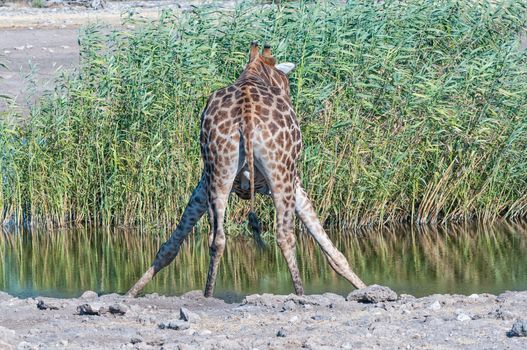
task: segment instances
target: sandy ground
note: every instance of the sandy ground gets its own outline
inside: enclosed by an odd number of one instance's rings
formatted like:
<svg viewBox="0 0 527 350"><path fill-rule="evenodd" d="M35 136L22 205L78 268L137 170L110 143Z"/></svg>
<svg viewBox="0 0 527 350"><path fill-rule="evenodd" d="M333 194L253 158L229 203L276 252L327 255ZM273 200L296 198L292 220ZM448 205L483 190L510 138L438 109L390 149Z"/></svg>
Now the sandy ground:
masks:
<svg viewBox="0 0 527 350"><path fill-rule="evenodd" d="M0 94L5 94L14 98L16 102L23 110L27 110L27 103L26 98L30 95L28 90L33 85L28 83L33 78L36 84L34 87L36 95L53 88L53 80L61 71L69 70L78 65L79 50L77 41L78 29L69 28L59 29L46 28L36 29L20 29L13 30L0 29L0 54L3 54L8 65L7 69L0 70ZM0 102L0 110L6 107L5 103Z"/></svg>
<svg viewBox="0 0 527 350"><path fill-rule="evenodd" d="M67 71L77 66L79 60L78 33L81 26L91 23L104 23L113 26L119 26L123 18L132 14L137 18L158 18L161 9L171 9L175 11L185 11L190 9L194 6L210 6L211 1L136 1L108 2L106 8L102 10L94 10L81 7L29 8L18 3L12 3L5 7L0 7L0 62L7 63L7 69L0 68L0 95L9 95L15 102L19 111L26 115L28 108L28 102L33 102L35 98L28 100L28 96L39 96L42 92L53 88L53 79L62 71ZM232 7L232 1L216 1L213 6ZM8 104L0 98L0 112L8 108Z"/></svg>
<svg viewBox="0 0 527 350"><path fill-rule="evenodd" d="M369 303L347 300L342 296L331 294L305 296L249 295L241 304L228 304L219 299L203 297L199 290L175 298L153 295L132 299L115 294L98 297L94 292L88 292L76 299L55 299L49 298L19 299L0 292L0 349L300 349L527 349L527 337L511 336L510 330L516 322L515 330L522 329L516 319L527 317L527 292L507 292L497 296L486 294L466 296L456 295L434 295L418 299L408 295L399 296L397 300ZM524 329L527 336L527 323L523 323ZM96 315L82 314L88 311Z"/></svg>
<svg viewBox="0 0 527 350"><path fill-rule="evenodd" d="M207 6L212 3L214 3L224 6L232 6L229 1L183 0L150 0L148 1L121 1L115 2L107 1L104 9L96 10L79 6L57 6L49 8L36 8L28 7L26 2L13 3L9 3L4 7L0 7L0 28L76 28L88 23L99 22L114 24L120 24L123 16L133 15L145 18L156 18L161 9L171 9L177 11L184 11L189 9L193 6Z"/></svg>

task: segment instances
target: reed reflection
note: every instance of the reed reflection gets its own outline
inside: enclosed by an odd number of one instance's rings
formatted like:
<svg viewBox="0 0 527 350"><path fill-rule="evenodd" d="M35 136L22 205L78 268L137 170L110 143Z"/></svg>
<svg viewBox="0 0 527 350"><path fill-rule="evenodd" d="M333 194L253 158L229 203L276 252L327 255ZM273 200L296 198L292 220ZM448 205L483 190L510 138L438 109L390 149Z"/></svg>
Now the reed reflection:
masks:
<svg viewBox="0 0 527 350"><path fill-rule="evenodd" d="M434 227L418 226L399 226L351 233L333 232L331 236L339 248L345 253L355 269L366 282L388 285L400 293L408 293L419 296L437 293L453 293L466 294L487 292L498 293L507 290L526 290L527 284L527 224L500 223L492 226L483 225ZM74 297L86 290L94 290L100 293L124 293L152 260L158 247L165 238L145 230L95 229L78 228L73 230L37 231L30 233L4 233L0 238L0 290L22 297L41 295L61 297ZM262 251L257 250L253 241L242 237L229 237L226 252L220 266L216 296L232 301L239 301L245 294L262 293L288 294L293 291L287 267L276 244L272 242ZM175 262L163 271L147 286L145 293L176 295L204 287L209 258L206 229L198 229L183 246ZM345 295L353 288L333 272L310 237L299 231L298 248L299 263L307 293L333 292Z"/></svg>

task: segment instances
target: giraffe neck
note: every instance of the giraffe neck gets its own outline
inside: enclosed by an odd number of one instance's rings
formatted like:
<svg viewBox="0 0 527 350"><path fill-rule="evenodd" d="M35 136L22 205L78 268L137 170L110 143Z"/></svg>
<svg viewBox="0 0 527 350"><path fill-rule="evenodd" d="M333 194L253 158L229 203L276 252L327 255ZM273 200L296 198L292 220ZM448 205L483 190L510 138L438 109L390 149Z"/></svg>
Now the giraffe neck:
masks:
<svg viewBox="0 0 527 350"><path fill-rule="evenodd" d="M251 79L257 79L263 81L264 84L268 86L274 86L283 89L289 94L289 84L287 79L284 74L279 72L275 69L262 61L258 60L257 61L250 63L237 79L237 83Z"/></svg>

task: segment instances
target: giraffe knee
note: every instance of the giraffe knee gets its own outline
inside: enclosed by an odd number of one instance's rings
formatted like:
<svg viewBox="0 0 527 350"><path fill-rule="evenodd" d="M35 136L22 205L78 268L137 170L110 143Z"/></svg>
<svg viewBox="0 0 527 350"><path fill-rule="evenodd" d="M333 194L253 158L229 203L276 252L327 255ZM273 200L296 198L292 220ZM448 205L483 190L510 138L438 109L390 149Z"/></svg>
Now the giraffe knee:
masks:
<svg viewBox="0 0 527 350"><path fill-rule="evenodd" d="M294 234L289 234L291 235L287 235L281 236L277 238L277 242L280 248L283 249L289 249L295 246L296 242L296 240Z"/></svg>
<svg viewBox="0 0 527 350"><path fill-rule="evenodd" d="M212 241L210 245L210 248L211 254L222 254L225 248L226 243L226 239L224 235L217 235Z"/></svg>

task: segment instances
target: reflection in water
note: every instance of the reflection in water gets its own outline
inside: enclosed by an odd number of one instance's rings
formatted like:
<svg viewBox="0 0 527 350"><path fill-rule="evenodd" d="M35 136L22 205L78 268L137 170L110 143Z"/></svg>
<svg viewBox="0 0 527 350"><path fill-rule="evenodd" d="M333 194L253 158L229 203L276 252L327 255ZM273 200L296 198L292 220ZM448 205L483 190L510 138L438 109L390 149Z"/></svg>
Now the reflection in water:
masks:
<svg viewBox="0 0 527 350"><path fill-rule="evenodd" d="M513 224L500 224L492 226L451 226L444 228L401 226L349 235L334 233L332 239L348 258L356 272L368 284L376 283L389 286L401 293L408 293L419 296L437 293L453 293L466 294L487 292L498 293L507 290L527 290L527 225ZM162 238L146 232L115 230L76 229L45 232L0 234L0 290L22 297L42 295L61 297L74 297L86 290L94 290L100 293L125 293L150 264ZM287 267L276 244L272 243L263 251L258 251L253 241L240 238L228 240L226 252L220 266L215 295L230 301L240 301L243 295L254 293L290 294L293 290ZM193 235L183 246L175 262L157 275L143 292L176 295L204 287L209 258L206 231L202 230ZM346 295L353 287L333 272L312 239L301 232L298 242L299 263L307 293L333 292Z"/></svg>

